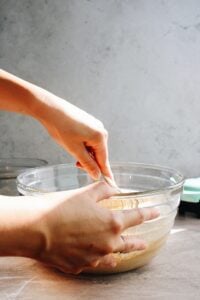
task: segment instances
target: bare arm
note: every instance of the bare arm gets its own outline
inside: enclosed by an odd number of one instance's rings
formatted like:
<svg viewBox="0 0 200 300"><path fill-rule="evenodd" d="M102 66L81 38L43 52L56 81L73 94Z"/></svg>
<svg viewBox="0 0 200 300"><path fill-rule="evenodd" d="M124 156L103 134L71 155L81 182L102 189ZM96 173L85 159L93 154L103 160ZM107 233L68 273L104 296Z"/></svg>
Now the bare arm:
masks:
<svg viewBox="0 0 200 300"><path fill-rule="evenodd" d="M0 69L0 109L16 112L32 116L33 117L43 124L55 141L76 158L78 165L83 167L95 179L99 178L101 172L112 179L112 174L109 163L108 157L107 134L106 130L101 122L77 107L70 103L41 88L34 85L8 73Z"/></svg>
<svg viewBox="0 0 200 300"><path fill-rule="evenodd" d="M37 96L39 91L37 87L11 74L1 69L0 72L0 109L3 110L11 111L25 114L30 115L32 115L35 107L40 104L40 102Z"/></svg>

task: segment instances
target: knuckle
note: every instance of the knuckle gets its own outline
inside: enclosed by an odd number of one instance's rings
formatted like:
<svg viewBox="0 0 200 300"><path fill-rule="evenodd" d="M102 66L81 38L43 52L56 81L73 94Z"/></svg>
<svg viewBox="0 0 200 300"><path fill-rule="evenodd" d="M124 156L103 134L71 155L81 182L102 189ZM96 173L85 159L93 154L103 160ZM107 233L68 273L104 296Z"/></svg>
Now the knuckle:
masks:
<svg viewBox="0 0 200 300"><path fill-rule="evenodd" d="M108 132L103 126L102 124L102 127L100 127L94 131L92 136L93 140L98 141L102 141L100 140L106 139L107 141L108 136Z"/></svg>
<svg viewBox="0 0 200 300"><path fill-rule="evenodd" d="M98 249L98 253L100 256L101 257L105 256L105 255L109 254L109 253L105 247L103 249L102 247Z"/></svg>
<svg viewBox="0 0 200 300"><path fill-rule="evenodd" d="M110 220L109 224L110 224L111 231L117 234L121 232L123 228L123 224L122 220L111 211L110 214Z"/></svg>
<svg viewBox="0 0 200 300"><path fill-rule="evenodd" d="M102 121L96 119L96 121L98 128L102 129L103 127L104 129L104 123L103 125Z"/></svg>
<svg viewBox="0 0 200 300"><path fill-rule="evenodd" d="M94 268L98 266L100 262L99 259L94 259L96 260L93 260L88 263L88 267L93 267Z"/></svg>
<svg viewBox="0 0 200 300"><path fill-rule="evenodd" d="M113 246L109 241L105 246L105 250L106 254L112 253L114 251L114 247Z"/></svg>
<svg viewBox="0 0 200 300"><path fill-rule="evenodd" d="M110 240L106 240L108 241L105 241L104 246L103 244L99 250L99 254L102 256L104 256L114 252L114 246Z"/></svg>
<svg viewBox="0 0 200 300"><path fill-rule="evenodd" d="M139 224L144 222L145 221L145 217L143 211L142 210L138 208L137 211L138 216L137 219L138 217L138 222Z"/></svg>
<svg viewBox="0 0 200 300"><path fill-rule="evenodd" d="M93 139L97 141L102 140L103 137L102 130L98 130L94 131L93 135Z"/></svg>
<svg viewBox="0 0 200 300"><path fill-rule="evenodd" d="M119 220L114 220L112 224L112 231L117 234L121 232L123 227L123 225L121 221Z"/></svg>

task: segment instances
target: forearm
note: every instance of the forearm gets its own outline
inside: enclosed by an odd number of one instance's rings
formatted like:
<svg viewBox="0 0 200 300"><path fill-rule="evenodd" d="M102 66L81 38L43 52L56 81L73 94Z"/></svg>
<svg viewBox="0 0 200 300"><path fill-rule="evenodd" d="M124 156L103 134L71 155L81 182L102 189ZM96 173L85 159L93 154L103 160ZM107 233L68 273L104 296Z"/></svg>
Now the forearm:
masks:
<svg viewBox="0 0 200 300"><path fill-rule="evenodd" d="M30 197L14 197L0 196L0 256L21 256L33 258L37 258L42 250L45 246L45 239L40 226L40 220L42 209L38 205L38 203L34 204Z"/></svg>
<svg viewBox="0 0 200 300"><path fill-rule="evenodd" d="M49 110L47 109L56 103L51 104L51 98L56 96L49 97L50 93L43 89L37 86L19 78L5 71L0 69L0 110L4 110L16 112L28 115L40 120L45 116L45 110Z"/></svg>
<svg viewBox="0 0 200 300"><path fill-rule="evenodd" d="M52 119L52 115L56 115L56 111L62 111L64 106L64 110L71 111L77 109L71 104L65 101L51 93L35 85L17 77L5 71L0 69L0 110L4 110L16 112L24 114L29 115L41 121Z"/></svg>

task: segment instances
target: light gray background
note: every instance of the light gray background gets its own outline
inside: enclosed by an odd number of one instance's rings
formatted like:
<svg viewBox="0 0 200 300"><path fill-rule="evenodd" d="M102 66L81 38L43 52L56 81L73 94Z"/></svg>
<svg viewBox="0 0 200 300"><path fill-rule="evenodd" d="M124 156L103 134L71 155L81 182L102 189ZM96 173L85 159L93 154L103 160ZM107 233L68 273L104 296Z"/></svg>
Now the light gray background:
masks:
<svg viewBox="0 0 200 300"><path fill-rule="evenodd" d="M112 160L133 161L168 165L179 169L187 176L200 176L200 0L104 0L45 0L0 0L0 66L5 69L23 78L41 86L74 103L103 121L110 134L109 147ZM46 159L51 163L71 161L70 157L52 141L40 124L30 118L9 113L0 112L0 157L16 156L37 157Z"/></svg>

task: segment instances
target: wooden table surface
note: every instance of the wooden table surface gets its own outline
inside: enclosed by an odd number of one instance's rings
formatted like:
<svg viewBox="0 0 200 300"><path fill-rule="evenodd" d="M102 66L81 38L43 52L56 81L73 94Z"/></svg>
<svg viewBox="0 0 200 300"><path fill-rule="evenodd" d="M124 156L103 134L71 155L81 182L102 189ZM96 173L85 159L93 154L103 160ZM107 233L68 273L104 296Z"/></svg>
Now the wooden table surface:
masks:
<svg viewBox="0 0 200 300"><path fill-rule="evenodd" d="M135 271L114 275L100 276L88 275L70 276L62 274L49 268L45 267L36 261L22 258L0 258L0 299L57 299L80 300L101 299L107 300L114 299L148 299L153 300L172 299L177 300L190 299L195 300L200 299L200 220L190 217L177 218L177 220L166 245L160 252L158 256L147 266Z"/></svg>

